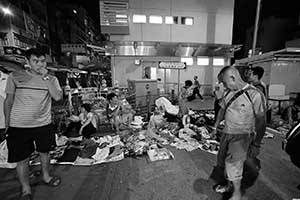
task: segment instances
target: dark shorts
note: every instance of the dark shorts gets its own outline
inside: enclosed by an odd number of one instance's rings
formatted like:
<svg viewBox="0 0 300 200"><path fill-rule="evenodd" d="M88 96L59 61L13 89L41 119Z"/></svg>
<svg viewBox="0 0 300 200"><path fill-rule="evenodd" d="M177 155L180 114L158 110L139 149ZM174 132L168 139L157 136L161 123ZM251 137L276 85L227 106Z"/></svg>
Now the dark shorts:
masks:
<svg viewBox="0 0 300 200"><path fill-rule="evenodd" d="M23 128L9 127L7 132L8 136L7 138L8 156L8 162L12 163L21 161L27 158L36 150L37 152L44 153L48 152L54 149L56 145L55 134L52 125L46 125L46 126L31 128Z"/></svg>

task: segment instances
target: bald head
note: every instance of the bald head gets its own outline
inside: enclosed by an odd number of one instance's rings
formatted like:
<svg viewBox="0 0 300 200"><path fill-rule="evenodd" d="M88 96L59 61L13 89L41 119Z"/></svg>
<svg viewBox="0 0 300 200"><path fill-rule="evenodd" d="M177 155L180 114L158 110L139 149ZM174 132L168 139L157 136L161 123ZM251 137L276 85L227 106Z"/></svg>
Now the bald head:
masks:
<svg viewBox="0 0 300 200"><path fill-rule="evenodd" d="M229 66L225 66L220 72L222 79L223 84L224 82L225 87L231 90L238 90L242 88L246 83L243 81L239 72L235 67Z"/></svg>

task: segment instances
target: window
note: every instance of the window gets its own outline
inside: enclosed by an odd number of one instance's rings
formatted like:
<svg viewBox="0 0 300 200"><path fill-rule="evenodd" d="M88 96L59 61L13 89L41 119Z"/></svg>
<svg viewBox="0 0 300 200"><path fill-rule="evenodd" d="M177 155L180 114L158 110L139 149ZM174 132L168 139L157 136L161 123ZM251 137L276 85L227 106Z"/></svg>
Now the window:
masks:
<svg viewBox="0 0 300 200"><path fill-rule="evenodd" d="M162 24L163 21L162 16L155 16L153 15L149 17L149 23L156 24Z"/></svg>
<svg viewBox="0 0 300 200"><path fill-rule="evenodd" d="M225 63L224 58L213 58L213 65L216 66L224 66Z"/></svg>
<svg viewBox="0 0 300 200"><path fill-rule="evenodd" d="M168 24L178 24L178 17L177 16L173 17L175 16L166 16L165 19L165 23Z"/></svg>
<svg viewBox="0 0 300 200"><path fill-rule="evenodd" d="M209 58L207 57L198 57L197 60L197 65L206 66L210 65L209 64Z"/></svg>
<svg viewBox="0 0 300 200"><path fill-rule="evenodd" d="M133 14L133 23L146 23L146 15L139 15L135 14L134 16Z"/></svg>
<svg viewBox="0 0 300 200"><path fill-rule="evenodd" d="M182 17L181 20L181 24L188 25L193 25L194 23L194 18L192 17Z"/></svg>
<svg viewBox="0 0 300 200"><path fill-rule="evenodd" d="M120 18L125 19L127 18L127 15L125 14L118 14L117 13L116 18Z"/></svg>
<svg viewBox="0 0 300 200"><path fill-rule="evenodd" d="M127 19L116 19L116 23L127 23Z"/></svg>
<svg viewBox="0 0 300 200"><path fill-rule="evenodd" d="M181 60L181 62L185 62L187 66L188 65L193 65L193 58L191 57L182 57Z"/></svg>
<svg viewBox="0 0 300 200"><path fill-rule="evenodd" d="M154 79L156 80L157 78L157 68L155 67L151 67L150 71L151 69L151 77L149 78Z"/></svg>

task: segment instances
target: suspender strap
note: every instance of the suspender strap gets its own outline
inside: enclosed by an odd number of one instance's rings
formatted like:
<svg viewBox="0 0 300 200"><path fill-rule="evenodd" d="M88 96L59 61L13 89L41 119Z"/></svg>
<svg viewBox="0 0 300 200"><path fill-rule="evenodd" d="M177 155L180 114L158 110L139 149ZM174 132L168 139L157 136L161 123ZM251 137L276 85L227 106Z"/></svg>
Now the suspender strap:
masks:
<svg viewBox="0 0 300 200"><path fill-rule="evenodd" d="M246 88L239 91L230 99L226 105L224 111L225 109L225 113L227 109L237 98L245 93L246 96L250 102L251 103L254 116L256 119L256 115L253 101L252 100L249 93L248 94L248 90L252 90L251 89L255 90L259 93L260 93L264 109L264 111L266 111L266 107L264 97L262 93L262 92L257 89L253 87L250 86ZM229 94L227 93L225 96L226 96Z"/></svg>
<svg viewBox="0 0 300 200"><path fill-rule="evenodd" d="M228 102L225 107L224 110L226 111L229 106L240 96L246 91L243 89L241 90L236 93L235 94Z"/></svg>

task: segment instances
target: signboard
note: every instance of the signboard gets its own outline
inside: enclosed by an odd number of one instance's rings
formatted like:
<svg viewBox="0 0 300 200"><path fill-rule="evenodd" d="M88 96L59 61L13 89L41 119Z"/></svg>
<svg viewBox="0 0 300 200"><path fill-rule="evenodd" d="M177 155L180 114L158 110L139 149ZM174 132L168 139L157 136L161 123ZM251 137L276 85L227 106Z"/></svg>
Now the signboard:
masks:
<svg viewBox="0 0 300 200"><path fill-rule="evenodd" d="M4 56L7 58L16 62L23 63L25 63L26 59L25 61L25 50L22 49L17 47L9 46L4 46L3 48L4 52Z"/></svg>
<svg viewBox="0 0 300 200"><path fill-rule="evenodd" d="M186 63L180 62L159 62L159 68L164 69L186 69Z"/></svg>
<svg viewBox="0 0 300 200"><path fill-rule="evenodd" d="M24 12L23 11L25 25L26 31L26 32L34 37L31 38L39 38L41 33L41 29L39 25L36 23L35 22L31 17Z"/></svg>
<svg viewBox="0 0 300 200"><path fill-rule="evenodd" d="M22 49L17 47L9 46L3 46L4 51L4 55L12 55L25 56L25 50Z"/></svg>
<svg viewBox="0 0 300 200"><path fill-rule="evenodd" d="M75 53L86 53L86 45L84 44L61 44L61 51L64 53L70 52Z"/></svg>

